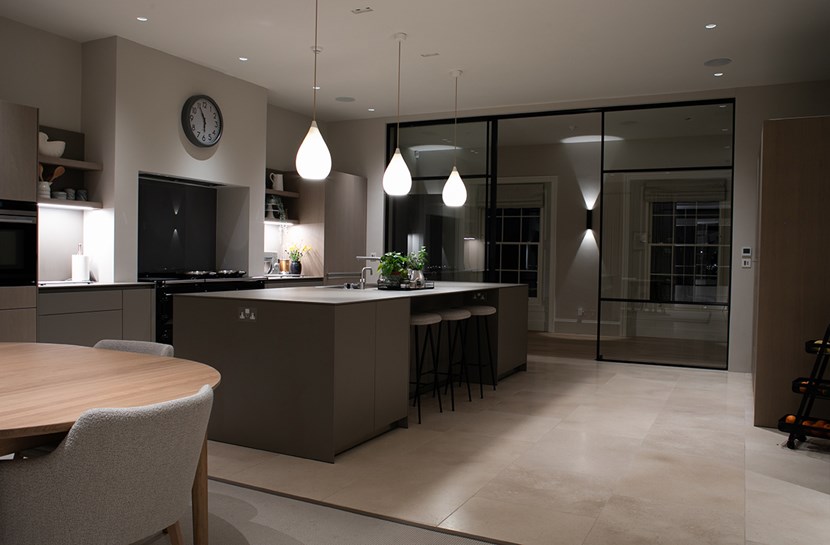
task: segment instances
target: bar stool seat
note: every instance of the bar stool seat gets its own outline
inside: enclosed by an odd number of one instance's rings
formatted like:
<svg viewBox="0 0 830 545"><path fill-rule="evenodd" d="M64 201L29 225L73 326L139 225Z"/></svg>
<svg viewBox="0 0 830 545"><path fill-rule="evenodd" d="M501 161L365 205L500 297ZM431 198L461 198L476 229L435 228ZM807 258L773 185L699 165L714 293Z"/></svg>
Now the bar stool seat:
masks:
<svg viewBox="0 0 830 545"><path fill-rule="evenodd" d="M475 318L477 339L476 343L478 354L478 360L476 364L479 370L480 397L483 398L483 371L484 364L481 351L481 338L480 323L484 320L484 326L486 339L488 360L493 387L496 391L497 382L497 378L491 344L487 316L495 315L498 311L495 307L488 305L473 305L462 307L466 310L470 312L471 316Z"/></svg>
<svg viewBox="0 0 830 545"><path fill-rule="evenodd" d="M442 321L447 323L448 354L447 375L447 388L450 393L451 403L451 407L454 412L454 389L452 388L453 378L453 368L455 364L453 360L456 347L459 343L461 347L461 355L459 376L459 380L466 378L468 394L468 399L472 401L468 369L467 371L466 364L465 335L460 325L461 321L468 320L472 315L469 310L461 308L448 308L435 311L441 316ZM440 356L441 336L441 329L439 325L438 346L438 352ZM451 327L453 323L457 324L453 332Z"/></svg>
<svg viewBox="0 0 830 545"><path fill-rule="evenodd" d="M438 387L438 359L432 331L432 326L436 324L440 324L442 320L441 315L434 313L414 313L410 315L410 325L413 331L415 338L415 362L416 366L415 387L413 405L417 405L418 417L419 425L421 422L421 404L420 400L421 388L421 382L428 341L431 349L430 353L432 361L433 387L433 394L438 396L439 412L443 412L440 394ZM426 327L426 332L424 338L423 346L421 346L418 333L420 327Z"/></svg>

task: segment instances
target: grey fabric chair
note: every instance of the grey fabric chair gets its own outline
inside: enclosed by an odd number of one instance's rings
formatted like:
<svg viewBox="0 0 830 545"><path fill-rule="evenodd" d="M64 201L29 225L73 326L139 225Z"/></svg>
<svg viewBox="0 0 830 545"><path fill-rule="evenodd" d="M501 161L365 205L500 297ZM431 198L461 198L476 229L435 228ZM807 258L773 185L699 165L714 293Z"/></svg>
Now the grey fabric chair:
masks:
<svg viewBox="0 0 830 545"><path fill-rule="evenodd" d="M64 440L52 453L38 458L19 460L0 460L0 543L19 545L127 545L166 529L174 545L181 543L180 517L187 512L194 478L205 435L213 400L213 390L206 384L198 393L189 397L144 407L88 410L81 415Z"/></svg>
<svg viewBox="0 0 830 545"><path fill-rule="evenodd" d="M172 345L147 341L104 339L97 342L93 347L96 348L128 352L142 353L170 357L174 357L174 348Z"/></svg>

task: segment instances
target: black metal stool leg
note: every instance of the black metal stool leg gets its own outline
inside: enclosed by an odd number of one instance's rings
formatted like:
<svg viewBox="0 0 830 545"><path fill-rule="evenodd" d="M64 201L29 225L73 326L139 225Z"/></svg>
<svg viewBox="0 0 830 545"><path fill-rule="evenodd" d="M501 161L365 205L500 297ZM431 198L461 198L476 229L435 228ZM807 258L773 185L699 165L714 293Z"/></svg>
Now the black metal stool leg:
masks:
<svg viewBox="0 0 830 545"><path fill-rule="evenodd" d="M421 377L423 366L423 353L420 349L420 345L418 331L418 326L414 326L415 347L416 353L416 371L415 388L413 402L413 406L417 405L418 421L419 425L422 421L421 416L420 387L421 387Z"/></svg>
<svg viewBox="0 0 830 545"><path fill-rule="evenodd" d="M484 318L485 333L487 345L487 349L489 360L490 370L494 392L496 390L498 378L497 377L491 343L489 331L489 323L486 316L482 317Z"/></svg>
<svg viewBox="0 0 830 545"><path fill-rule="evenodd" d="M460 338L461 344L461 372L464 376L466 382L468 394L468 400L472 402L468 362L466 356L466 336L465 329L462 329L461 324L458 322L456 332Z"/></svg>
<svg viewBox="0 0 830 545"><path fill-rule="evenodd" d="M433 338L432 327L431 325L427 327L427 331L426 335L429 339L431 351L433 378L433 396L438 396L439 413L443 412L441 396L439 388L438 361L435 344ZM426 339L425 337L424 349L426 349Z"/></svg>

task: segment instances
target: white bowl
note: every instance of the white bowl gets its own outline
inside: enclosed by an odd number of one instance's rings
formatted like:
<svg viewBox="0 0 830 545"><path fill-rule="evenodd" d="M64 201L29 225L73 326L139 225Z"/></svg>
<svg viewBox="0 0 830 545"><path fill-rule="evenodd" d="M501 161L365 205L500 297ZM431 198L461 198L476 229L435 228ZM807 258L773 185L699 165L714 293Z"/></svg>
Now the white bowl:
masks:
<svg viewBox="0 0 830 545"><path fill-rule="evenodd" d="M61 157L65 150L66 143L63 141L49 141L47 133L39 132L38 137L38 149L40 154L52 157Z"/></svg>

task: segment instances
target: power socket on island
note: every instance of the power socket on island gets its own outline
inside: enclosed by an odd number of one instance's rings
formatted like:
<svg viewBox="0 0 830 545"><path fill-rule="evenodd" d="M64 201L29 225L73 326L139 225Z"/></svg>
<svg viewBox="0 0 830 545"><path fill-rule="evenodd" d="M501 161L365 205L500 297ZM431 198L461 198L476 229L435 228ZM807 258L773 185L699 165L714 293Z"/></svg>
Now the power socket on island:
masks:
<svg viewBox="0 0 830 545"><path fill-rule="evenodd" d="M241 321L256 321L256 315L257 309L252 307L238 307L238 319Z"/></svg>

